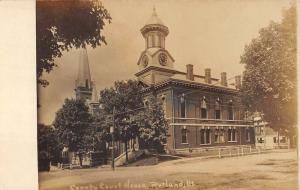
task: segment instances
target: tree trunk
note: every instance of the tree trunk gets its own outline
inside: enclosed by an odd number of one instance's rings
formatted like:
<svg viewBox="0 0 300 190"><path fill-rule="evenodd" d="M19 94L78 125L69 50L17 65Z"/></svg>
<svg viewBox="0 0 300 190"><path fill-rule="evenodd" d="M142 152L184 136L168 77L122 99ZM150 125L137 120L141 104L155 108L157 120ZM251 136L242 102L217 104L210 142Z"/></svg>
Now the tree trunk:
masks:
<svg viewBox="0 0 300 190"><path fill-rule="evenodd" d="M82 167L82 153L79 153L78 157L79 155L79 159L80 167Z"/></svg>

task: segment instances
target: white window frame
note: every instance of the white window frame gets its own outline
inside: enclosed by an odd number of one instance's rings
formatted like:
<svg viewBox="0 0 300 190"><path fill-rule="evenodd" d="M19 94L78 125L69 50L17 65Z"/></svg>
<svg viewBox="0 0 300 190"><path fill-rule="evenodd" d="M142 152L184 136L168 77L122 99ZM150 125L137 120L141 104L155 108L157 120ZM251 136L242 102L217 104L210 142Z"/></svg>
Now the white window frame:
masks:
<svg viewBox="0 0 300 190"><path fill-rule="evenodd" d="M208 119L208 110L206 98L204 95L202 99L201 98L200 107L200 118L203 119ZM206 117L204 117L206 118L202 117L202 109L205 109L206 111ZM203 101L205 104L205 108L201 107L203 106Z"/></svg>
<svg viewBox="0 0 300 190"><path fill-rule="evenodd" d="M211 129L207 127L202 128L204 127L202 127L200 130L200 145L209 145L213 142L210 141L212 140L211 137L212 136L211 133ZM201 138L201 131L204 130L204 143L205 144L201 143L202 136ZM206 135L206 131L209 131L209 143L207 143Z"/></svg>
<svg viewBox="0 0 300 190"><path fill-rule="evenodd" d="M225 132L223 128L216 128L215 131L214 135L218 134L216 135L218 135L217 139L218 140L213 143L219 143L217 144L221 143L224 143L225 141L225 137L224 139L225 135ZM222 135L223 138L221 142L221 135L219 134L223 134Z"/></svg>
<svg viewBox="0 0 300 190"><path fill-rule="evenodd" d="M250 129L248 128L246 128L245 132L246 130L246 142L250 142L251 140Z"/></svg>
<svg viewBox="0 0 300 190"><path fill-rule="evenodd" d="M182 106L181 98L179 102L180 104L179 108L180 106L180 118L187 118L187 106L186 99L187 98L183 97L184 101L184 109L185 107L184 112L185 117L182 117L182 109L181 104Z"/></svg>
<svg viewBox="0 0 300 190"><path fill-rule="evenodd" d="M234 115L235 112L232 100L231 100L228 107L228 120L232 121L236 120L235 119L235 113ZM230 116L229 112L229 108L232 107L232 120L231 120L229 116Z"/></svg>
<svg viewBox="0 0 300 190"><path fill-rule="evenodd" d="M228 137L228 142L237 142L237 129L235 128L229 128L228 131L230 130L231 131L230 134L230 140ZM235 140L233 140L233 135L232 130L235 130ZM228 132L227 133L228 135Z"/></svg>
<svg viewBox="0 0 300 190"><path fill-rule="evenodd" d="M189 144L188 141L188 131L186 127L187 126L183 126L183 128L181 129L181 144ZM182 141L183 139L182 140L183 135L182 131L183 132L184 129L186 133L185 132L186 142L184 142Z"/></svg>

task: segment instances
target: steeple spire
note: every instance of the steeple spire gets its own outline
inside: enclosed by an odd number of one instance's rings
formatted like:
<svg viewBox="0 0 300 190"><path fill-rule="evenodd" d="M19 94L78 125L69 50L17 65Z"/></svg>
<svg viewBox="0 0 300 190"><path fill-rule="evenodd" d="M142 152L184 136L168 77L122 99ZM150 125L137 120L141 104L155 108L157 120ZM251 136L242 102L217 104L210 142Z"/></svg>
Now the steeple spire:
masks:
<svg viewBox="0 0 300 190"><path fill-rule="evenodd" d="M153 5L153 11L152 16L157 16L155 5Z"/></svg>
<svg viewBox="0 0 300 190"><path fill-rule="evenodd" d="M79 55L79 60L78 73L75 85L76 99L82 99L86 100L87 99L91 99L92 91L92 84L90 71L88 57L86 48L84 48L80 50Z"/></svg>
<svg viewBox="0 0 300 190"><path fill-rule="evenodd" d="M76 82L76 87L80 87L91 88L91 78L89 64L87 53L87 52L86 48L85 48L81 50L79 56L79 65L78 74Z"/></svg>

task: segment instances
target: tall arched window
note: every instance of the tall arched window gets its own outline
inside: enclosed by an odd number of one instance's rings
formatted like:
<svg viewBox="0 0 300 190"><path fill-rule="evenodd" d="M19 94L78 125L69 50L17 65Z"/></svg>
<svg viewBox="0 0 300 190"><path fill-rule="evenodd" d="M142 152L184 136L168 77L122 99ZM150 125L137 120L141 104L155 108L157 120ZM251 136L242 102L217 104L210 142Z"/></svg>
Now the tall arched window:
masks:
<svg viewBox="0 0 300 190"><path fill-rule="evenodd" d="M237 140L237 132L235 128L229 128L228 131L228 142L236 142Z"/></svg>
<svg viewBox="0 0 300 190"><path fill-rule="evenodd" d="M246 138L246 142L250 142L250 129L248 128L246 128L245 133Z"/></svg>
<svg viewBox="0 0 300 190"><path fill-rule="evenodd" d="M224 131L223 127L221 128L219 128L215 129L215 143L224 143Z"/></svg>
<svg viewBox="0 0 300 190"><path fill-rule="evenodd" d="M151 35L149 35L147 39L147 48L151 47Z"/></svg>
<svg viewBox="0 0 300 190"><path fill-rule="evenodd" d="M159 45L159 43L160 39L159 41L160 36L159 35L155 35L154 38L155 38L155 42L154 47L158 47Z"/></svg>
<svg viewBox="0 0 300 190"><path fill-rule="evenodd" d="M201 118L207 118L207 105L205 97L203 97L203 99L201 101Z"/></svg>
<svg viewBox="0 0 300 190"><path fill-rule="evenodd" d="M234 120L234 114L233 105L232 101L230 101L228 107L228 119L230 120Z"/></svg>
<svg viewBox="0 0 300 190"><path fill-rule="evenodd" d="M162 36L160 35L158 35L158 47L159 47L163 46L161 44L161 40Z"/></svg>
<svg viewBox="0 0 300 190"><path fill-rule="evenodd" d="M155 47L155 35L151 35L151 40L152 44L151 47Z"/></svg>
<svg viewBox="0 0 300 190"><path fill-rule="evenodd" d="M182 134L181 138L181 142L185 144L188 143L187 136L187 130L185 126L181 131L181 136Z"/></svg>
<svg viewBox="0 0 300 190"><path fill-rule="evenodd" d="M203 128L201 129L200 130L200 144L210 144L211 142L211 132L209 128Z"/></svg>
<svg viewBox="0 0 300 190"><path fill-rule="evenodd" d="M220 99L218 98L215 103L215 119L221 119L221 110Z"/></svg>
<svg viewBox="0 0 300 190"><path fill-rule="evenodd" d="M181 96L180 99L180 114L181 118L185 118L186 116L186 101L184 96Z"/></svg>

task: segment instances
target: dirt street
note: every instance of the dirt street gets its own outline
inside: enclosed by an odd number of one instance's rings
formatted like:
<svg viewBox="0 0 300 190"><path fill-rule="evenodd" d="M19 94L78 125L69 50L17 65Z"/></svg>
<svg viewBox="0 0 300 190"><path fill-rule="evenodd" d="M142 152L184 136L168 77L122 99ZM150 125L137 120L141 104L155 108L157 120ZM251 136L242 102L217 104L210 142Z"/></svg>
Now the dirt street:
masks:
<svg viewBox="0 0 300 190"><path fill-rule="evenodd" d="M247 189L268 190L296 190L298 185L297 176L298 167L297 166L297 156L296 151L290 151L282 150L277 152L219 159L187 158L161 163L153 166L127 167L120 167L113 171L108 168L80 169L74 170L59 170L39 173L40 189L43 190L95 190L108 189L113 190L118 189L122 190L131 189L166 189L217 190L243 190Z"/></svg>

